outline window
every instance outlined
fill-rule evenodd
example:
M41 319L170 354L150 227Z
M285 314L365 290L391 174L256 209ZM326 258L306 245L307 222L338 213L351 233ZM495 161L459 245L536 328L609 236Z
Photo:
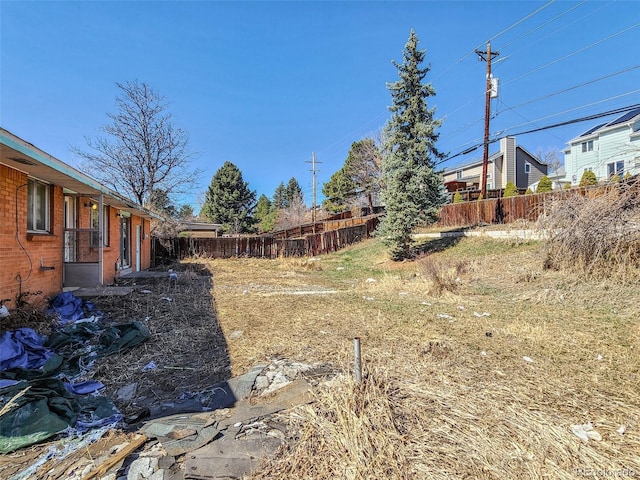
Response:
M527 162L525 162L524 167L524 171L527 175L528 174L531 172L531 164Z
M33 179L29 179L27 189L27 231L34 232L48 233L50 230L50 188L48 184Z
M588 140L590 141L583 142L581 143L582 151L583 153L591 151L595 150L594 149L594 141L592 140Z
M609 179L617 175L620 180L624 175L624 161L617 161L619 162L614 162L607 164L607 175Z
M456 172L456 179L461 179L463 175L463 172L460 170Z

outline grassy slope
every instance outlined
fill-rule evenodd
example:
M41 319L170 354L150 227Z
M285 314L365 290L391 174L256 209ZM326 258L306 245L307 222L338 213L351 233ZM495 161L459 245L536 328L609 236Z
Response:
M456 244L431 243L439 250L416 262L389 263L380 244L374 239L318 259L262 261L253 259L211 261L218 318L226 334L234 373L241 373L264 359L282 355L302 362L330 364L348 373L352 362L352 337L361 337L367 381L356 387L347 376L336 386L319 392L316 404L300 414L308 421L298 449L286 453L262 472L263 478L461 478L579 478L581 469L632 470L640 476L640 367L637 286L585 282L562 272L544 271L538 245L464 238ZM571 425L592 422L603 440L583 443L571 433ZM294 291L335 290L339 293L292 295ZM434 271L447 288L435 295ZM230 332L242 330L240 338L229 339ZM627 428L623 436L615 431L623 424Z

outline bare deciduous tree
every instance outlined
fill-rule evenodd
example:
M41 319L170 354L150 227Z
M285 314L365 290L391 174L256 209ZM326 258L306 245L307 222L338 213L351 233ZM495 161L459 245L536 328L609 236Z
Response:
M382 161L380 133L377 140L369 137L352 144L345 166L348 175L355 184L359 194L365 196L371 212L373 212L375 197L379 194Z
M86 138L89 152L76 148L72 150L84 159L81 168L114 190L137 200L140 205L147 205L154 190L161 189L169 195L183 192L194 185L199 171L189 169L188 136L183 130L173 126L165 98L161 96L148 85L135 81L124 84L116 83L122 94L116 98L117 113L107 113L111 122L101 128L105 135L94 139Z
M548 175L556 175L558 171L563 164L559 150L556 148L550 148L544 152L540 147L536 152L535 156L543 163L548 166Z

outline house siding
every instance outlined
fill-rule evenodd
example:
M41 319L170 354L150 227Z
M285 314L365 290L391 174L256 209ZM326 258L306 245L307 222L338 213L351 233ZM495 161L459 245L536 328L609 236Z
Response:
M16 307L16 297L21 294L40 292L45 296L55 296L62 288L63 262L63 196L61 187L50 185L50 235L32 234L27 232L27 174L0 164L0 299L11 299L6 303L9 308ZM41 264L55 269L41 270ZM34 297L25 299L31 303ZM18 229L16 236L16 225Z
M566 179L574 185L578 185L584 172L589 169L594 172L599 181L608 180L608 172L607 165L616 162L624 162L624 173L637 174L640 170L640 127L640 119L631 122L604 126L590 134L572 139L569 143L569 147L565 152L565 161ZM594 146L593 151L582 152L582 143L593 140Z

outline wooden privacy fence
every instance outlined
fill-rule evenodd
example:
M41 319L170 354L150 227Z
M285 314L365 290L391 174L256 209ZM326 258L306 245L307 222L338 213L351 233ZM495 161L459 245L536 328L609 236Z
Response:
M570 200L573 196L580 195L590 197L597 197L620 188L639 188L640 184L636 182L622 182L618 184L613 183L590 187L574 188L567 190L556 191L540 194L534 194L503 198L499 198L444 205L439 214L438 226L457 227L497 223L510 223L520 219L535 221L557 200Z
M244 256L248 257L265 258L312 256L320 254L333 252L371 236L379 223L378 217L373 217L361 224L313 234L308 234L300 238L277 238L272 236L201 238L180 237L168 239L162 239L154 238L152 244L152 257L154 266L194 256L202 256L212 258L227 258Z

